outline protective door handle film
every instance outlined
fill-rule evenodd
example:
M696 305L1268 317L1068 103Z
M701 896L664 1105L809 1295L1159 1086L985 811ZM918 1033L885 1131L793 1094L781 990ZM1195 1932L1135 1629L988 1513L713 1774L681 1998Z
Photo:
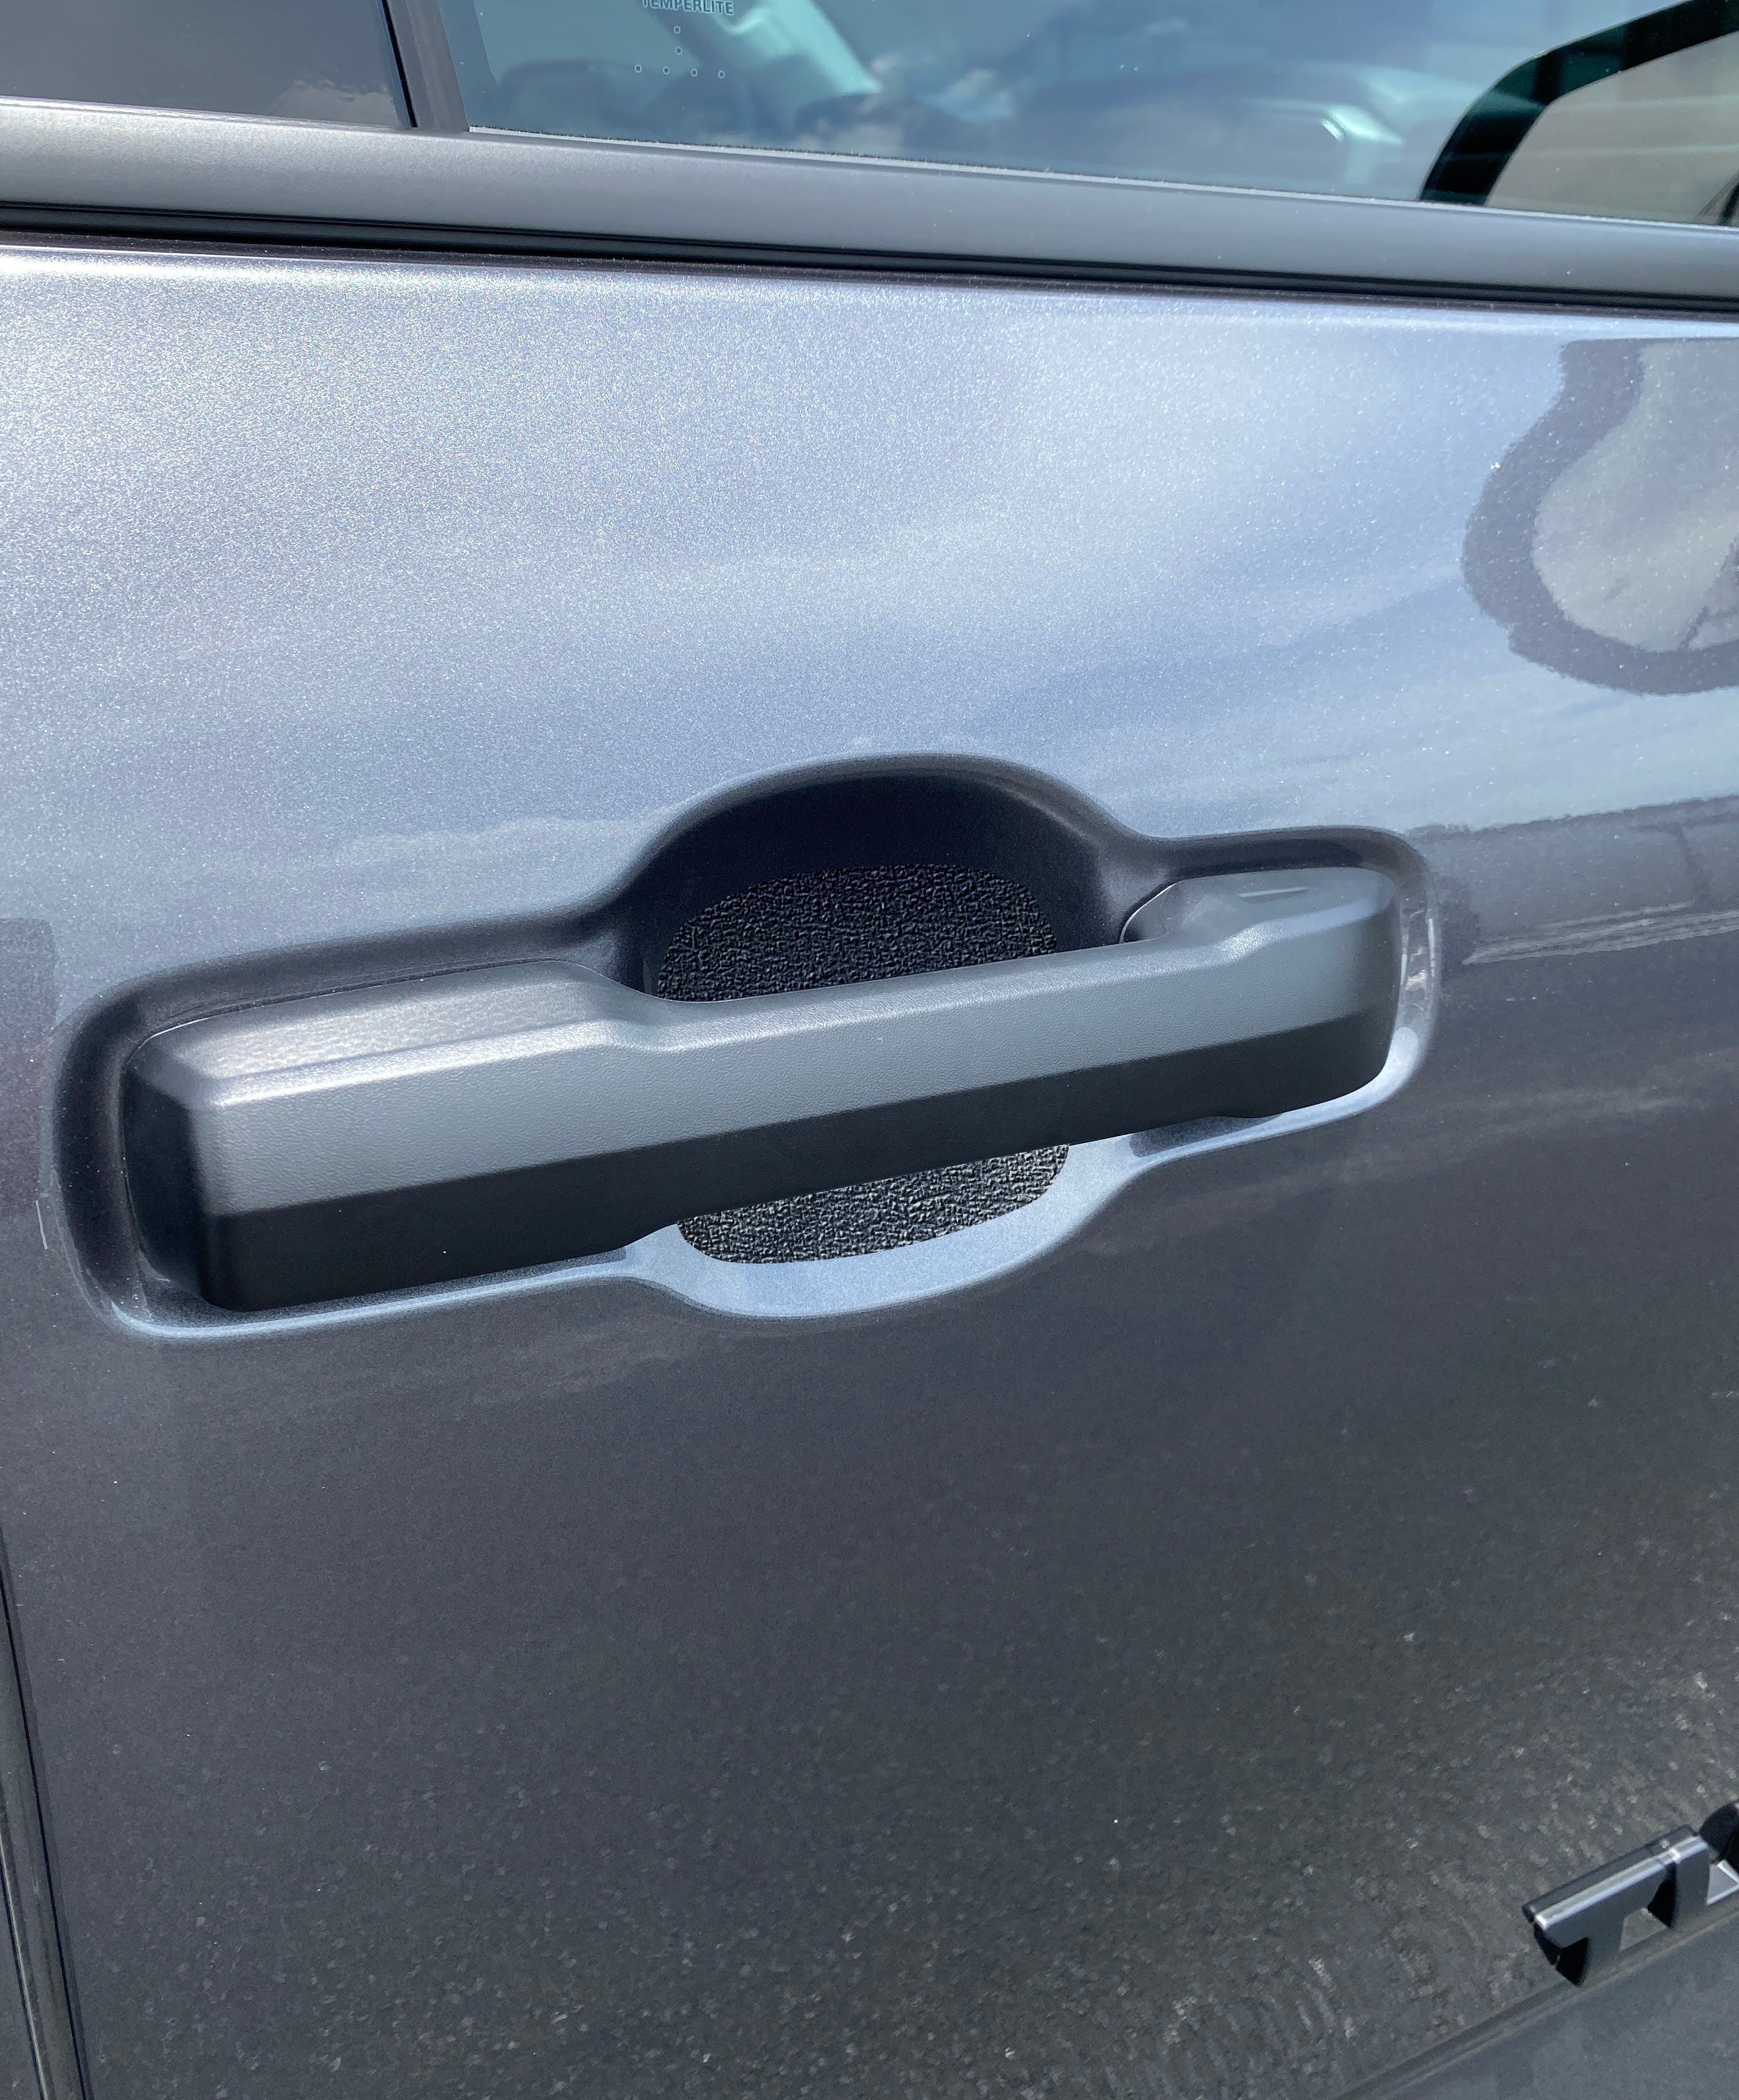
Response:
M664 1001L562 960L500 965L256 1008L175 1026L141 1045L124 1079L123 1129L130 1193L143 1242L158 1266L218 1307L255 1311L448 1281L609 1251L685 1216L1051 1144L1080 1142L1206 1116L1268 1115L1348 1093L1376 1075L1388 1052L1398 996L1399 920L1393 885L1370 870L1320 868L1179 880L1136 912L1120 944L864 984L699 1004Z

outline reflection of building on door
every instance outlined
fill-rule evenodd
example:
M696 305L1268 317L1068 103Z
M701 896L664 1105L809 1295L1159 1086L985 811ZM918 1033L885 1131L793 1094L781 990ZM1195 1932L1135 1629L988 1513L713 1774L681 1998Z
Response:
M1564 351L1562 388L1552 407L1493 470L1467 530L1463 567L1473 596L1507 630L1516 653L1592 684L1637 692L1694 692L1739 686L1739 395L1732 386L1728 343L1697 340L1587 342Z
M1551 955L1599 954L1739 933L1739 796L1518 824L1480 832L1446 831L1416 834L1413 840L1429 860L1444 898L1445 967L1541 958Z

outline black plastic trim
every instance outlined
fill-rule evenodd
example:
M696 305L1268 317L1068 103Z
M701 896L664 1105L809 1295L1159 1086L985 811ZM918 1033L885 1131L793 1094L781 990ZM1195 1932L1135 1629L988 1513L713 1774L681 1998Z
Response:
M469 128L459 77L444 29L438 0L383 0L384 9L400 73L412 125L419 130L462 135Z
M728 261L748 260L1085 278L1698 307L1739 307L1739 245L1727 230L1362 199L1323 197L746 149L546 139L475 130L461 137L0 98L0 227L45 232Z

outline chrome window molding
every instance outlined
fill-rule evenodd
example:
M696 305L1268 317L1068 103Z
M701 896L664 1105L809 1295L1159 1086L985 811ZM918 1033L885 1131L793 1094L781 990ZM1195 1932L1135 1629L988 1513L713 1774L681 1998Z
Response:
M1702 307L1739 304L1739 238L1730 230L1429 204L1308 196L762 150L569 139L493 132L384 131L301 122L0 98L0 226L21 230L785 262L1142 280Z

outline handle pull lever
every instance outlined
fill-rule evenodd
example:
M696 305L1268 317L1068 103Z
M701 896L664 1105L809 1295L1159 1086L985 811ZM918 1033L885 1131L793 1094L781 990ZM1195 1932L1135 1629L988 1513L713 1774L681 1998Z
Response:
M1349 1092L1381 1070L1394 1025L1399 946L1395 891L1384 876L1358 869L1310 869L1176 882L1135 912L1121 944L870 983L702 1004L663 1001L561 960L505 965L255 1008L165 1030L136 1052L124 1081L124 1137L130 1189L143 1238L158 1265L217 1305L254 1311L449 1280L605 1251L685 1217L788 1195L1054 1144L1081 1142L1202 1116L1265 1116Z

